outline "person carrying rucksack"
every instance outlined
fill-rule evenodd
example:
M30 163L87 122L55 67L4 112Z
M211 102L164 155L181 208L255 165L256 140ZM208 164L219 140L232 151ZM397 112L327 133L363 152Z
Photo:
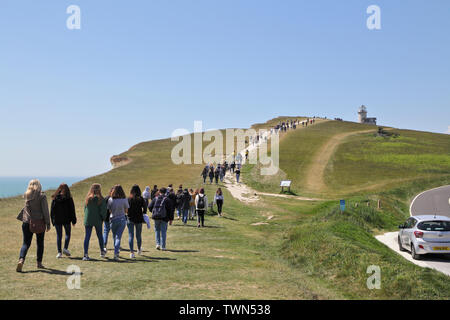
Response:
M160 194L152 200L149 206L149 209L152 213L152 219L154 220L154 224L156 241L156 249L166 251L166 239L167 235L168 223L171 225L174 217L173 214L173 209L171 205L171 200L169 199L167 189L163 187L160 190Z
M197 214L198 228L203 227L204 227L204 216L207 209L208 203L208 199L206 195L204 194L204 190L205 189L201 188L198 195L197 195L195 200L196 210Z

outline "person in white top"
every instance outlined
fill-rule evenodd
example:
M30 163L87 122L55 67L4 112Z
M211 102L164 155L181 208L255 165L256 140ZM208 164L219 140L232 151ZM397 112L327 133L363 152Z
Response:
M218 188L214 197L214 203L216 203L218 210L218 216L222 216L222 210L224 199L223 194L221 188Z

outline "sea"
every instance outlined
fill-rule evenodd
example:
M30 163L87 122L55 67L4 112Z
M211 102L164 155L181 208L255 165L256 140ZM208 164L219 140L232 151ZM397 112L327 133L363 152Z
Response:
M33 179L38 179L41 183L43 190L47 190L56 189L61 183L65 183L69 185L69 188L73 184L84 179L84 177L0 177L0 198L4 198L16 196L24 194L27 188L29 181Z

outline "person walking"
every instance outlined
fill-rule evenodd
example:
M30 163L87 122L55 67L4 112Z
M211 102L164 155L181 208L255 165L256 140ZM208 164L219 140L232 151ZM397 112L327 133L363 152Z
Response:
M212 167L210 167L209 175L210 183L211 185L213 182L214 176L215 176L214 172L214 168Z
M121 240L122 235L126 225L127 225L127 220L126 216L130 207L124 191L121 185L116 185L112 193L111 197L108 201L107 207L111 212L110 216L111 226L111 230L113 235L114 243L114 260L119 260L119 256Z
M144 192L142 193L142 197L144 200L146 204L146 208L147 208L151 200L151 194L150 187L148 186L146 186Z
M222 184L226 173L225 165L222 165L220 168L219 177Z
M214 200L215 204L216 203L218 211L218 216L222 216L222 210L224 199L223 194L221 188L218 188L215 195Z
M149 209L152 214L152 218L154 221L154 225L156 241L156 249L164 251L166 250L166 241L168 225L169 224L171 225L174 218L174 210L170 200L168 196L169 194L166 188L162 187L159 191L159 195L153 199L149 206Z
M85 237L84 242L84 252L83 261L89 261L90 259L88 253L90 239L91 237L92 229L95 228L96 233L98 240L101 253L100 252L101 257L105 257L106 252L104 250L105 246L103 242L102 231L102 226L103 222L106 218L106 204L105 200L102 195L101 190L101 185L94 183L91 187L87 195L85 200L84 213Z
M136 234L136 239L138 251L138 255L142 255L142 224L145 223L144 219L144 215L147 211L147 205L144 199L141 195L141 191L138 185L133 185L130 192L128 199L129 208L127 214L127 225L129 234L129 238L130 258L133 259L135 258L134 247L134 237Z
M208 199L204 192L204 188L201 188L198 195L196 196L195 201L197 216L198 228L203 227L204 227L204 216L207 209L208 203Z
M240 168L239 167L235 170L236 178L237 183L239 183L240 175Z
M214 173L215 183L217 185L219 180L220 170L220 163L216 168Z
M233 175L235 170L236 165L237 164L233 161L231 165L230 166L230 171L232 171Z
M111 228L110 216L111 212L107 207L106 209L106 215L104 220L103 239L103 244L104 246L103 250L106 255L107 249L107 244L109 235ZM111 197L114 188L113 186L110 190L110 191L104 201L105 201L105 205L107 206L108 201Z
M182 185L180 185L178 191L177 189L176 198L176 207L177 219L180 220L182 215L183 196L183 190Z
M196 195L193 189L189 189L189 193L191 197L189 206L190 206L189 212L190 211L189 215L189 219L192 220L194 219L195 215L195 197Z
M29 182L27 189L24 195L25 205L17 217L18 220L22 222L23 243L20 250L19 259L16 269L17 272L22 272L23 267L28 250L31 245L33 234L36 233L37 245L37 268L41 269L45 268L42 264L44 249L44 242L45 232L50 230L50 217L46 195L42 191L42 187L39 180L34 179Z
M203 181L204 185L206 183L206 179L208 174L208 168L209 167L205 166L202 171L201 176L203 177Z
M189 193L188 189L184 189L182 197L181 211L182 213L182 221L186 226L189 215L190 205L191 200L191 196Z
M55 228L57 237L57 254L56 258L61 258L63 254L67 256L71 256L70 252L68 249L70 241L71 235L71 223L74 227L77 221L74 202L67 184L61 184L52 196L51 211L50 215L52 224ZM65 249L61 250L63 228L64 228L65 234L64 248Z
M154 185L152 190L151 191L151 197L150 197L152 201L155 197L157 192L158 193L159 191L157 185Z

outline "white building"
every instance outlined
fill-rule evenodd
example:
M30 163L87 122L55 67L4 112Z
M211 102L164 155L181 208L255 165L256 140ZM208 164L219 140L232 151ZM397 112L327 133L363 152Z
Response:
M359 109L358 113L359 117L359 123L365 124L369 124L376 125L377 118L368 118L367 115L367 109L363 104Z

